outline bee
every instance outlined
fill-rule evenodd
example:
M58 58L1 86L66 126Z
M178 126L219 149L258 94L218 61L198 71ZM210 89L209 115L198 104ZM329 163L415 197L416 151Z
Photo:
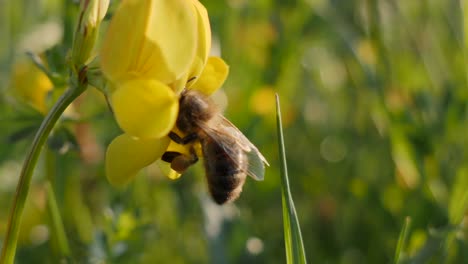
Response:
M185 136L180 136L174 132L169 132L169 136L175 143L190 146L190 155L183 154L176 152L165 152L161 160L171 163L171 168L181 174L189 167L199 160L193 143L199 142L204 163L204 167L209 191L214 201L218 204L222 204L233 201L239 197L246 179L247 174L257 181L262 181L264 177L264 165L270 165L255 146L228 120L222 115L211 98L195 90L185 90L181 94L179 101L179 112L175 127Z

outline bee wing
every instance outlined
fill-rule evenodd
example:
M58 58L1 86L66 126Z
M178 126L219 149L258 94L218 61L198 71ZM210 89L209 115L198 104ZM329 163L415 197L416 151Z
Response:
M220 125L213 127L203 127L203 129L211 139L217 142L222 142L225 137L235 138L235 141L243 151L247 157L248 163L247 169L245 173L250 176L254 179L258 181L263 181L264 179L265 163L268 167L270 165L265 158L250 140L233 124L223 116L219 115ZM236 156L237 154L227 145L224 149L227 155L231 157L232 160L237 160ZM223 146L225 144L219 144Z

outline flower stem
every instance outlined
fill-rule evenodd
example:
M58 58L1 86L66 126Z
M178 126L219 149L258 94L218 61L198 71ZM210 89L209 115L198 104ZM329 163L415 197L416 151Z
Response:
M29 153L27 156L22 169L10 213L8 225L1 256L0 261L1 264L9 264L14 262L20 223L25 203L28 193L33 172L42 148L48 137L52 129L64 111L79 95L85 91L86 85L77 84L79 85L73 85L67 89L63 95L59 99L45 118L35 136Z

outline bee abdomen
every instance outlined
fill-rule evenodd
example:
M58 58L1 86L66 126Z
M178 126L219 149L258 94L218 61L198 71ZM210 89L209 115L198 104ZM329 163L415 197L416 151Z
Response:
M217 204L223 204L232 201L238 198L241 192L242 192L242 188L246 178L246 175L241 172L233 175L207 175L209 190L211 195Z
M206 174L209 190L213 199L214 199L216 203L221 204L235 200L240 194L246 178L246 175L244 171L246 164L246 158L242 153L240 149L237 149L235 144L230 145L231 147L230 152L238 152L237 159L233 159L226 154L226 146L222 146L211 141L205 141L203 145L203 150L205 159L204 162Z

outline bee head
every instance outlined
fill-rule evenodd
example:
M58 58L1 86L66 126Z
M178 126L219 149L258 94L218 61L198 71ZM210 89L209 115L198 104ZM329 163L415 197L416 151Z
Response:
M211 99L205 95L197 91L193 90L184 90L181 95L179 102L179 113L176 125L181 131L186 132L191 132L199 128L201 123L205 123L212 119L217 113L217 108Z

